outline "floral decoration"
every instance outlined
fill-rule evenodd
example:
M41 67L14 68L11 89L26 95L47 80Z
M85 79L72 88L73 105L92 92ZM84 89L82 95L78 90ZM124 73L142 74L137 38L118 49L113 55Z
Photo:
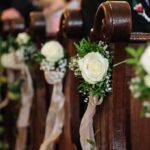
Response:
M104 95L105 97L107 92L111 92L112 88L111 87L111 75L112 71L111 67L112 63L112 56L107 45L103 42L101 42L101 41L97 43L95 42L91 42L90 40L82 39L79 44L75 44L77 51L77 55L70 60L69 66L72 71L74 71L75 76L76 76L83 79L84 80L81 80L79 87L79 92L83 93L83 94L88 96L91 94L97 98L97 100L98 100L104 97ZM86 97L85 101L89 100Z
M132 93L135 98L142 102L143 106L141 113L141 116L144 117L149 117L150 119L150 46L148 46L145 50L144 46L140 46L140 47L136 49L128 47L127 49L126 49L128 53L133 57L131 59L130 57L127 61L128 64L133 65L133 69L135 73L135 77L132 78L130 82L130 89Z
M40 147L40 150L50 149L53 150L55 146L56 141L62 132L63 130L65 113L64 112L65 97L63 93L63 78L65 77L67 66L67 58L65 52L65 50L61 44L57 41L49 41L44 44L41 49L41 52L36 54L35 59L36 57L36 61L40 63L40 69L44 71L44 75L47 82L48 83L53 85L53 90L51 98L51 105L49 106L49 110L47 114L45 132L45 134L43 142Z
M65 54L65 50L64 49L60 43L56 41L50 41L46 43L42 46L41 53L37 53L35 57L36 61L40 63L41 67L40 66L41 70L47 71L51 71L56 72L57 75L55 76L57 80L58 79L62 79L64 76L66 72L67 63L67 59Z

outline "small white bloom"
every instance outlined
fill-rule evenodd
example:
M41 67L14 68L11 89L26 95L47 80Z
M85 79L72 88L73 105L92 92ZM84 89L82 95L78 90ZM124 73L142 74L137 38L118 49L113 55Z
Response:
M150 118L150 113L146 113L145 116L146 118Z
M150 74L150 46L148 46L145 50L145 51L141 57L141 58L140 62L143 67L148 74Z
M48 42L43 46L41 50L41 54L45 56L46 60L50 62L56 62L60 60L60 59L64 57L64 51L62 46L59 42L55 41L52 41Z
M24 33L19 33L16 39L16 42L20 45L25 44L29 41L30 37L26 32L22 32Z
M91 84L94 84L102 80L104 76L107 72L109 65L109 63L107 59L103 57L100 53L96 52L92 52L90 53L89 53L83 57L84 58L78 60L79 68L81 72L82 76L84 79L86 81Z
M145 85L148 87L150 87L150 75L146 75L144 78Z
M144 107L146 107L150 108L150 102L146 101L144 101L143 104Z
M22 65L21 62L19 62L16 56L16 53L17 52L13 51L7 54L3 54L1 58L1 63L3 67L13 69L20 69L21 65Z

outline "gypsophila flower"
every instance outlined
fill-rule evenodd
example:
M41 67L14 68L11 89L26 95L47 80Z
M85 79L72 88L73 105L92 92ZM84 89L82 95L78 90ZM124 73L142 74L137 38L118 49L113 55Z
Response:
M40 69L43 70L50 71L54 71L55 69L55 63L50 62L45 59L44 59L41 64L41 65Z

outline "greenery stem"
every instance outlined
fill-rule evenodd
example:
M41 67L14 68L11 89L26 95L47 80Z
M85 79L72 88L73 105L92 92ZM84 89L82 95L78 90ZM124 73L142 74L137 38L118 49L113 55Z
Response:
M118 62L118 63L113 65L113 67L116 67L122 64L126 63L127 59L125 60L124 60L120 62Z

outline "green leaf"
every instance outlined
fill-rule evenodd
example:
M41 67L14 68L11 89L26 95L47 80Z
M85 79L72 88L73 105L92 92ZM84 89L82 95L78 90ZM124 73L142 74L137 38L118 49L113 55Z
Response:
M137 55L137 53L135 49L130 47L127 47L126 50L128 53L129 54L134 57L138 56Z
M3 142L0 141L0 149L3 149Z
M0 115L0 121L1 123L4 119L2 115Z
M144 50L144 46L142 44L137 50L137 57L140 57L142 54Z
M138 61L138 60L134 58L130 58L126 60L127 65L128 64L132 64L132 65L137 63Z
M3 84L7 82L7 78L3 76L0 76L0 83L2 83Z
M6 130L2 127L0 127L0 134L1 136L4 132Z
M40 64L45 57L46 56L44 56L39 52L35 54L34 57L35 61Z
M96 146L95 142L93 140L87 139L87 142L94 147Z
M9 149L9 143L5 142L3 145L4 149L7 150Z

